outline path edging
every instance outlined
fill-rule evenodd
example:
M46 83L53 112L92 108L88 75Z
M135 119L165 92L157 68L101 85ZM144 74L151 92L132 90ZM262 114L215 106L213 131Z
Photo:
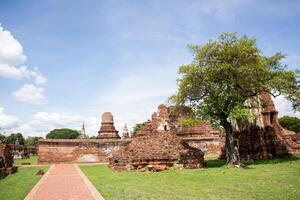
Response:
M36 193L38 191L39 187L44 181L47 177L52 169L53 169L54 165L51 165L49 169L47 171L38 182L31 190L26 196L24 199L24 200L28 200L32 199L32 198Z
M79 173L79 174L90 191L92 195L95 200L105 200L104 198L95 187L89 180L81 170L76 163L75 165L74 163L74 167L75 166Z

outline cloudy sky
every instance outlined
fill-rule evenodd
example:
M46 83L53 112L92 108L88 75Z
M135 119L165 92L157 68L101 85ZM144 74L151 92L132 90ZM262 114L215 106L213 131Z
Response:
M126 122L130 128L136 123L146 121L160 103L164 103L176 90L177 66L191 62L191 56L186 44L202 44L217 37L221 32L236 32L240 35L246 34L251 37L255 36L264 55L271 55L280 51L287 55L284 61L292 70L300 69L300 1L262 0L217 0L147 1L61 0L19 0L0 0L0 132L9 133L19 131L26 135L44 136L50 129L64 127L80 129L84 119L88 135L96 135L99 128L101 114L106 111L112 111L116 126L120 131ZM300 113L293 113L290 104L281 96L275 101L280 115L295 115L300 117Z

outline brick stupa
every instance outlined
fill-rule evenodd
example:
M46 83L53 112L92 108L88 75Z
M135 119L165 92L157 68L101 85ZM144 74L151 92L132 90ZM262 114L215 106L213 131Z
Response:
M111 113L109 112L105 112L104 114L103 112L102 118L101 127L99 131L98 130L98 134L97 138L100 139L119 139L120 137L117 130L115 129L114 124L113 117Z

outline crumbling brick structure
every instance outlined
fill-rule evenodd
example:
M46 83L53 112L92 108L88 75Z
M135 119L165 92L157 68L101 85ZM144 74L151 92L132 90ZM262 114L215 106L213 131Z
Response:
M9 174L13 173L18 169L14 166L13 165L13 155L12 157L10 146L8 145L4 142L0 140L0 178L2 178Z
M204 155L202 151L198 149L191 147L183 141L171 131L163 131L161 132L151 132L151 134L145 134L145 135L133 138L132 141L125 146L120 148L118 151L114 152L112 157L109 159L110 167L118 171L127 170L154 171L158 171L168 169L172 167L187 168L200 168L204 166Z
M147 127L141 131L138 132L137 135L142 135L148 132L157 131L166 131L170 130L178 136L184 141L191 146L199 149L207 155L214 156L220 156L222 148L224 144L224 135L220 130L213 128L210 124L206 123L200 123L193 125L182 125L179 121L183 118L187 118L192 117L192 112L190 108L184 106L177 108L172 107L168 107L163 104L158 106L158 111L152 114L152 119L150 123L149 123L151 128Z
M274 102L272 100L270 95L266 91L255 100L246 102L250 109L253 115L253 119L248 121L239 121L235 122L234 126L240 154L241 159L263 159L275 157L280 157L290 155L299 155L300 151L300 144L296 137L296 133L288 131L281 127L278 120L278 113L275 108Z

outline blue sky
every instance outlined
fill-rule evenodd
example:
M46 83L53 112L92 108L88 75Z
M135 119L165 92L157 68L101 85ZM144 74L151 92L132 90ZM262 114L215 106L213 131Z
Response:
M79 129L85 119L88 135L96 135L99 128L101 114L106 111L110 111L114 114L116 126L120 131L126 122L131 128L134 124L148 119L159 104L166 102L167 98L175 92L178 66L191 62L191 55L186 44L202 44L224 32L236 32L240 35L246 34L251 37L256 37L258 44L264 55L271 55L277 52L282 52L288 56L284 61L292 70L300 68L300 1L262 1L248 0L242 1L232 0L194 1L190 0L176 1L99 1L53 0L49 1L29 0L10 1L0 0L0 20L1 26L0 35L0 120L1 132L20 131L26 135L44 135L53 128L68 127ZM289 103L281 97L275 101L281 115L286 114L300 116L299 113L293 113Z

